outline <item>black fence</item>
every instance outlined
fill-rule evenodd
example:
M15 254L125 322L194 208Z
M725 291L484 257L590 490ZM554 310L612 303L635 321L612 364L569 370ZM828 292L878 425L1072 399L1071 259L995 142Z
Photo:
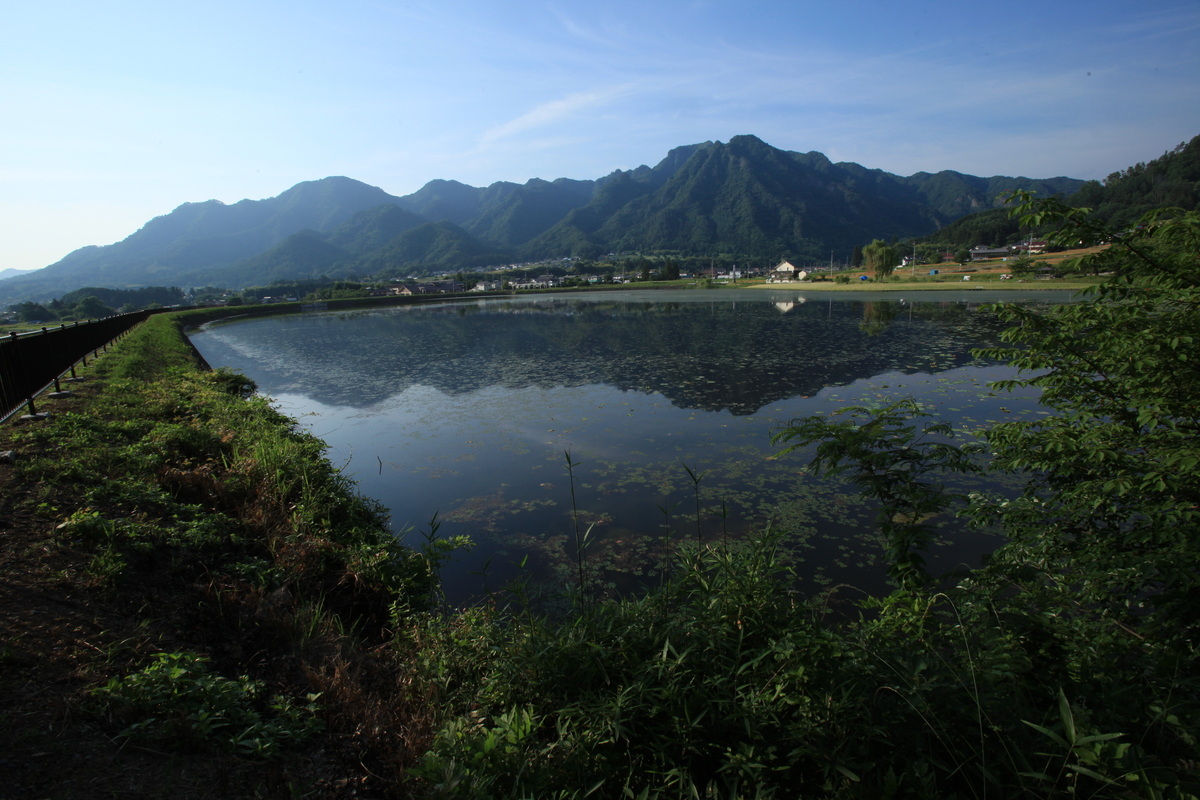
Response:
M28 406L28 413L36 413L34 398L44 390L56 384L62 375L73 368L75 364L93 354L149 316L150 311L139 311L96 320L0 337L0 421L6 420L24 406Z

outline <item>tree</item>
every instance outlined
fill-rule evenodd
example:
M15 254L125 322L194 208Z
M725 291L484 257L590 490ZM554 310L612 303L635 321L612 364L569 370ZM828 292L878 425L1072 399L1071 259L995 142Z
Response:
M1115 275L1082 301L1048 307L1000 304L988 309L1010 325L1001 337L1006 344L978 354L1007 361L1022 371L1017 379L996 383L996 388L1036 387L1049 414L1035 420L1000 423L984 432L993 473L1020 476L1024 487L1016 499L974 495L964 512L978 523L999 525L1010 540L994 557L993 573L1033 590L1051 592L1074 615L1083 607L1131 631L1151 631L1155 641L1187 641L1200 633L1200 427L1200 260L1200 213L1169 209L1149 213L1125 233L1111 230L1086 210L1018 193L1014 212L1024 228L1054 224L1058 241L1111 242L1109 247L1085 258L1083 267ZM922 542L902 525L909 492L926 504L926 485L913 485L906 475L922 476L935 466L959 466L953 451L918 446L928 427L919 432L892 406L854 422L800 421L776 438L781 441L822 442L815 464L818 468L846 470L891 513L882 525L892 545L893 575L906 583L920 565L910 555Z
M999 424L986 433L997 469L1029 475L1019 502L977 502L974 514L999 521L1016 544L1020 560L1053 566L1071 581L1073 599L1102 606L1129 628L1156 628L1157 637L1195 635L1200 614L1200 534L1200 408L1194 403L1200 387L1200 213L1166 209L1148 213L1125 233L1113 232L1086 210L1018 193L1016 211L1025 225L1057 224L1057 241L1110 241L1110 247L1085 258L1085 268L1115 274L1084 302L1060 305L1047 310L1004 304L992 309L1011 326L1002 337L1010 346L983 353L1006 359L1026 373L1000 387L1039 387L1043 404L1055 413L1039 421Z
M915 406L897 402L882 409L848 409L851 419L812 418L793 422L775 439L790 445L817 444L813 467L844 473L881 507L878 522L897 592L878 603L877 635L864 649L889 666L885 684L891 692L905 650L935 641L928 654L941 663L966 665L941 676L971 688L968 695L1006 753L1035 753L1053 768L1030 770L1020 758L1014 764L1025 791L1038 786L1040 796L1147 797L1197 796L1194 766L1171 767L1193 757L1200 729L1192 710L1200 703L1200 472L1200 243L1200 212L1166 208L1146 214L1131 229L1111 230L1088 210L1017 194L1014 213L1024 227L1052 225L1058 241L1106 241L1111 246L1085 258L1085 266L1114 276L1079 301L1052 306L997 304L986 309L1008 324L1001 347L977 351L976 356L1002 359L1020 370L1016 378L992 385L994 389L1039 388L1043 413L1031 419L996 424L982 432L983 451L973 456ZM981 568L932 583L920 558L930 534L921 528L922 515L955 508L975 525L1003 533L1004 542ZM1016 494L977 491L960 498L942 486L939 475L971 468L973 463L1016 486ZM928 655L907 668L923 673L919 680L902 679L907 693L919 684L946 689L928 671ZM928 693L931 705L921 719L954 712ZM988 651L997 657L985 668L977 656ZM1020 735L1031 730L1044 738L1021 743ZM878 651L896 641L891 660ZM975 723L961 717L954 731Z
M37 303L31 302L24 302L10 308L15 311L19 320L26 323L38 322L42 322L56 319L57 317L54 313L45 307Z
M1023 278L1032 276L1043 262L1035 261L1028 255L1022 255L1010 261L1008 265L1013 275L1019 278Z
M837 411L834 416L847 415L846 419L835 421L817 416L795 422L772 438L774 442L787 445L780 455L813 443L819 443L811 465L815 473L847 474L861 492L881 504L877 519L885 544L889 575L900 587L917 588L929 584L923 554L935 534L927 520L960 501L958 496L947 492L939 476L945 473L978 471L968 450L944 440L952 432L949 424L923 420L932 416L921 410L914 400L901 400L878 409L856 406Z
M891 275L899 263L900 259L894 247L879 239L875 239L868 245L863 248L863 253L866 269L872 272L876 278L881 280Z
M114 309L108 306L95 296L90 295L81 299L72 309L73 316L82 319L97 319L107 317L116 313Z

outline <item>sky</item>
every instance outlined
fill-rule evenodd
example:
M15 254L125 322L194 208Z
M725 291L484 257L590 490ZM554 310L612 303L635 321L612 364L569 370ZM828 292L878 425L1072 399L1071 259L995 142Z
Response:
M1200 4L1194 0L591 0L152 0L43 0L8 4L0 16L0 270L42 268L81 246L111 244L187 201L267 199L303 181L341 174L403 196L438 178L474 185L558 178L590 179L660 161L672 147L751 134L779 149L810 152L902 175L948 169L970 174L1097 179L1155 157L1200 134Z

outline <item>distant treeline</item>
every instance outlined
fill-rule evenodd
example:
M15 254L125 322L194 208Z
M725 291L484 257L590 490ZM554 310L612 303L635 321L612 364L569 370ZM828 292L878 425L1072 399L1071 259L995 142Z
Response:
M1195 210L1200 199L1200 135L1149 162L1136 164L1122 171L1114 172L1102 181L1089 181L1066 201L1071 205L1093 209L1099 219L1116 228L1129 225L1150 209L1169 206ZM1021 230L1018 221L1010 216L1006 208L997 208L966 216L944 227L936 233L916 240L918 244L926 244L950 251L981 244L995 246L1014 243L1028 236L1041 236L1043 231Z
M45 304L26 302L10 306L8 311L15 312L22 322L68 321L79 319L93 319L106 317L118 313L152 308L182 305L188 302L187 294L179 287L158 287L152 286L130 289L117 289L98 287L85 287L70 292Z

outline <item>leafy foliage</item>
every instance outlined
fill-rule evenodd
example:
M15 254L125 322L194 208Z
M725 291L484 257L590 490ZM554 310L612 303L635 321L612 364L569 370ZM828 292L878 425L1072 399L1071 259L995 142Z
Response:
M892 273L899 264L899 258L894 248L886 244L883 240L876 239L863 248L863 253L866 269L870 270L877 280L885 279Z
M144 669L113 680L93 691L93 696L102 708L115 717L131 721L119 735L134 740L160 740L175 744L216 748L259 758L273 757L289 746L302 744L320 729L316 695L308 695L300 706L286 697L265 695L263 684L242 676L233 680L213 673L205 658L190 652L158 653Z
M1002 521L1030 558L1071 569L1080 598L1106 606L1130 627L1154 627L1156 636L1192 637L1199 577L1193 564L1197 542L1188 534L1200 525L1200 416L1194 403L1200 377L1200 213L1163 210L1148 214L1128 233L1117 236L1082 210L1023 196L1017 210L1033 225L1049 217L1062 224L1060 239L1113 240L1111 247L1089 258L1115 274L1088 302L1058 306L1042 314L1004 304L994 310L1012 325L1004 336L1012 347L995 349L987 354L1008 359L1027 375L1006 385L1039 386L1044 404L1056 412L1042 421L1001 424L988 434L998 468L1030 473L1026 491L1018 502L978 508ZM1162 613L1146 615L1145 607L1160 609Z
M1115 278L1088 298L1041 313L1005 305L992 310L1010 323L1006 345L992 352L1025 369L1015 384L1041 387L1048 415L1036 421L998 425L984 434L981 454L908 402L847 410L845 418L798 420L776 438L790 450L815 445L814 469L845 473L882 506L878 521L899 590L831 616L823 602L796 597L771 532L727 546L684 546L671 579L647 597L578 605L566 618L541 617L498 600L449 618L414 621L408 639L416 672L436 694L444 712L417 774L437 796L658 797L1195 797L1200 790L1196 759L1200 705L1196 638L1198 480L1196 396L1200 222L1194 212L1159 212L1125 234L1110 231L1083 210L1021 196L1022 224L1062 225L1061 237L1102 237L1113 244L1097 257ZM923 574L924 517L954 508L981 525L997 525L1009 538L986 566L954 581ZM942 487L943 474L984 468L1021 477L1025 489L1015 497L957 496Z
M900 400L877 410L853 406L839 411L849 418L834 423L817 416L795 422L773 438L774 442L788 444L779 455L819 442L810 465L817 474L850 472L850 478L860 491L880 503L879 524L886 546L890 577L899 585L916 588L929 582L921 552L927 549L934 533L926 521L965 499L948 492L935 475L942 472L975 472L978 468L967 450L946 440L953 432L947 423L924 422L919 429L911 420L930 416L910 401Z

